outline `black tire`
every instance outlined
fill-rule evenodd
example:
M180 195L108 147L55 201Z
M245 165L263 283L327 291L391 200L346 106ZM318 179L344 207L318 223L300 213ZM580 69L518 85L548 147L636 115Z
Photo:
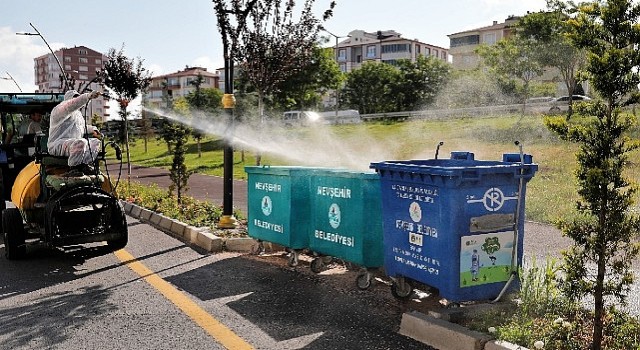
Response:
M121 236L121 237L115 240L110 241L106 241L108 246L112 251L116 251L122 249L127 245L128 241L128 233L125 231Z
M5 247L5 257L10 260L15 260L24 258L26 255L25 232L23 221L20 211L16 208L9 208L2 211L2 223Z
M559 107L555 106L550 108L550 113L559 113L561 111Z
M396 298L405 300L409 298L412 294L413 290L412 286L407 281L402 278L399 278L398 281L394 280L391 286L391 291L392 295Z

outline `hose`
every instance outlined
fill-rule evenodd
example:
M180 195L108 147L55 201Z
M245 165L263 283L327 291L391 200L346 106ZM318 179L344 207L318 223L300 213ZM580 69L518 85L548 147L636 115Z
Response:
M497 297L490 303L497 303L508 289L510 285L518 274L517 263L517 251L519 244L519 230L520 214L522 202L522 193L524 185L524 157L522 144L518 141L514 141L515 145L519 147L520 163L520 171L517 200L516 211L514 217L514 243L512 251L511 264L511 272L508 280Z

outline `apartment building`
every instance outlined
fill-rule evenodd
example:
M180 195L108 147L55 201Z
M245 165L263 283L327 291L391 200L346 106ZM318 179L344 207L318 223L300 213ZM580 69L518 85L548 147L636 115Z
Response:
M508 37L514 30L514 26L521 17L516 16L509 16L504 23L499 23L494 20L492 25L465 31L448 35L450 42L450 46L449 53L452 57L452 64L454 68L464 70L477 68L480 62L479 56L475 53L475 49L482 44L492 45L501 40Z
M65 89L65 77L69 84L74 89L80 90L86 87L92 90L102 91L102 86L95 82L98 72L102 70L107 57L101 53L84 46L77 46L72 48L63 48L54 52L59 61L62 66L63 72L52 53L49 53L34 59L34 70L35 82L38 87L38 92L63 92ZM99 98L91 101L87 108L87 115L92 116L97 113L104 122L109 115L109 107L104 98Z
M349 33L347 38L338 42L334 49L335 56L342 72L349 72L360 67L364 62L369 61L382 62L394 65L399 59L408 59L414 62L419 55L432 56L448 62L449 51L444 48L422 42L416 39L409 39L403 38L401 34L395 31L391 30L372 32L366 32L362 30L354 30Z
M218 88L220 78L217 73L208 72L206 68L200 67L186 67L184 70L160 76L152 77L151 83L146 93L143 98L143 103L149 107L164 107L167 101L162 97L166 95L168 98L173 99L187 95L191 92L195 91L195 86L191 83L197 79L200 74L203 78L203 82L200 88Z

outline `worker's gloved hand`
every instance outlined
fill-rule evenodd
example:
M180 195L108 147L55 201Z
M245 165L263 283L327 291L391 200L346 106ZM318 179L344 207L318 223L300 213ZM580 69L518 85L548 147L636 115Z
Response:
M100 97L100 92L96 90L92 91L91 91L90 95L90 99L94 99L98 97L99 95Z

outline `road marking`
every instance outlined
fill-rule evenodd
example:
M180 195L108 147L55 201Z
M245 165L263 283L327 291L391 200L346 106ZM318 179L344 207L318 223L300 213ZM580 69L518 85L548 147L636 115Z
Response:
M186 314L197 324L213 337L215 340L228 349L253 349L253 347L199 306L183 293L170 284L140 262L132 255L122 248L114 253L119 260L140 276Z

